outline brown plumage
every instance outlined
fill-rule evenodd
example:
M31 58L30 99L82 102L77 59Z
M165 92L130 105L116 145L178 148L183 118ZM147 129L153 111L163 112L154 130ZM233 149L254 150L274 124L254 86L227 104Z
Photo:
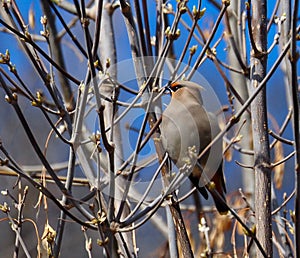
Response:
M187 165L192 165L192 173L188 176L192 182L206 199L208 198L207 190L212 194L217 210L221 213L225 213L229 210L226 201L225 194L226 190L223 172L222 149L222 140L218 141L200 160L195 159L198 155L211 141L220 130L218 124L216 116L209 112L207 112L203 106L203 102L200 91L202 87L195 83L187 81L177 81L169 87L172 93L172 97L170 102L163 114L161 126L161 136L163 147L178 168L183 168Z

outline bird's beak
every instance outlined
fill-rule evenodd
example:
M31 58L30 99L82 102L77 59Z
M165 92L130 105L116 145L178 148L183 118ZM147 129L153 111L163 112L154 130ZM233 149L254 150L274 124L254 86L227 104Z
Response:
M161 89L164 93L168 91L171 92L172 92L171 87L170 85L167 85L161 88Z

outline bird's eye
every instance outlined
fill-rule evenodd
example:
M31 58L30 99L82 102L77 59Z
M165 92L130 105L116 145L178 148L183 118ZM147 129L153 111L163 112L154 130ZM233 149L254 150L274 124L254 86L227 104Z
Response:
M171 92L175 92L179 89L183 87L182 85L178 84L173 84L169 87Z

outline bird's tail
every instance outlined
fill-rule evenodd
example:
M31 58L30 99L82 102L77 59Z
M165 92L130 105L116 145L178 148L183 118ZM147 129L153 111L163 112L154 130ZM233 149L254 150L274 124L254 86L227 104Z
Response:
M197 189L205 199L208 199L208 194L206 189L204 188L206 187L200 187L199 184L199 180L198 178L193 176L193 174L191 174L190 173L189 178L192 183Z
M220 214L226 214L229 210L229 208L226 201L226 195L225 197L226 189L225 182L223 172L223 165L221 164L216 172L208 184L204 187L200 187L199 184L199 176L200 178L202 172L201 171L202 169L198 162L198 165L194 167L193 173L189 174L189 178L206 200L207 198L208 200L208 195L207 190L211 193L217 209Z
M223 214L227 214L227 213L229 210L225 197L225 194L221 195L217 190L213 189L214 190L209 190L213 198L217 209L219 213L223 215Z
M226 197L225 195L226 191L223 173L222 166L220 166L220 167L213 177L211 181L211 183L209 183L207 187L213 198L217 209L220 214L226 214L229 210L229 208L226 201Z

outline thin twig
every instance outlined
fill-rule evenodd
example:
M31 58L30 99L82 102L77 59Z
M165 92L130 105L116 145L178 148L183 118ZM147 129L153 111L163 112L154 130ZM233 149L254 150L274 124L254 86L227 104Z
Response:
M213 28L209 38L207 40L204 47L203 48L190 72L187 76L187 79L190 80L197 69L202 60L202 59L206 53L207 50L210 44L214 37L216 32L219 27L221 21L229 5L229 1L223 1L223 3L222 8L216 21Z

